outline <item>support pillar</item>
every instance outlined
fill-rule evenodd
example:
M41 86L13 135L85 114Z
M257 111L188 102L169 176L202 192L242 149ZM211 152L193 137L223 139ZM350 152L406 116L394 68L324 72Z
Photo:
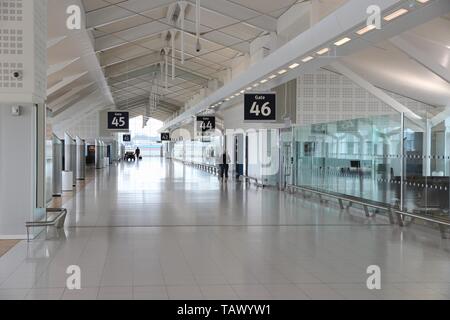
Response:
M0 33L9 35L8 40L1 38L0 42L8 42L0 44L0 52L1 60L0 71L3 75L0 80L0 239L26 239L26 231L25 222L30 221L35 221L45 217L46 194L45 189L45 163L46 111L45 104L47 84L47 0L31 1L21 0L22 10L5 7L1 14L9 19L0 21ZM14 38L15 47L9 45ZM41 231L37 228L31 231L36 232Z

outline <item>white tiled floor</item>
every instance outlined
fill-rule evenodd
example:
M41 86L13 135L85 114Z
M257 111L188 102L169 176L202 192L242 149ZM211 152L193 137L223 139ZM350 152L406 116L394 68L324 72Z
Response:
M250 299L450 299L450 241L441 240L437 232L410 228L402 230L380 218L370 221L339 210L331 203L321 205L313 199L308 199L267 189L246 188L240 185L221 186L215 177L181 164L154 159L135 164L124 164L96 172L97 178L65 204L69 212L66 230L59 238L39 239L30 243L21 242L0 259L0 299ZM373 264L380 265L382 273L382 291L369 291L366 286L366 268ZM66 267L77 264L81 269L82 291L66 290Z

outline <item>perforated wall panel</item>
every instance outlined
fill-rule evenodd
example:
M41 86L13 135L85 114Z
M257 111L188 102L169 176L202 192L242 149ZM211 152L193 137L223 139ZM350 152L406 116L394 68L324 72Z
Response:
M0 0L0 93L4 102L37 103L43 103L46 97L47 75L47 0ZM14 77L13 72L19 72L22 77Z
M311 74L304 74L297 79L297 124L304 125L316 123L330 122L340 120L378 115L394 114L396 111L356 84L347 78L328 71L318 71L317 73ZM414 112L420 113L430 108L430 106L396 94L385 92Z

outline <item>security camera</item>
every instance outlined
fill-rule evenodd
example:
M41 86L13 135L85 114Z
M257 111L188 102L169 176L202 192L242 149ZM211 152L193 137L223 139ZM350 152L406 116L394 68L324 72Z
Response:
M202 49L200 41L200 39L197 39L196 48L196 52L200 52Z
M20 71L15 71L12 73L12 77L17 80L21 80L22 78L22 72Z

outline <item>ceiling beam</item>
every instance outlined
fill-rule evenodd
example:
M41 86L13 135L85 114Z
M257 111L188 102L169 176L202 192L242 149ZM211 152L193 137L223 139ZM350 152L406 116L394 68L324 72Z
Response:
M426 39L409 33L406 33L395 37L389 40L400 50L409 57L442 79L448 83L450 83L450 70L444 66L439 63L434 57L430 56L430 47L437 45L431 43ZM414 44L426 42L426 51ZM448 50L445 46L443 49Z
M86 28L90 29L103 26L109 24L137 15L133 12L143 13L149 11L168 6L174 2L174 0L130 0L128 1L123 1L118 4L110 5L110 6L91 11L86 13Z
M332 46L334 42L346 35L351 37L352 41L342 46L334 47L333 54L328 57L315 59L290 72L273 80L262 86L268 90L284 83L306 72L326 66L339 57L347 56L357 51L366 48L374 43L384 41L444 14L450 12L450 2L446 0L439 0L431 1L427 4L414 7L405 15L397 18L384 25L382 29L370 32L362 37L356 37L355 32L364 26L367 20L366 8L373 4L373 0L349 0L334 11L332 15L327 16L285 44L261 61L254 64L231 81L186 111L164 124L161 131L176 127L197 114L252 84L283 68L287 68L289 64L325 46ZM411 2L407 0L379 0L377 4L384 15L401 6L406 6ZM221 107L226 107L230 103L224 103Z
M90 82L90 83L77 86L60 96L55 99L48 101L48 106L52 111L56 111L57 110L62 106L69 100L74 96L80 93L81 91L94 84L96 82Z
M400 113L404 113L406 117L420 127L423 128L422 118L411 110L393 98L382 90L376 87L356 73L349 68L338 62L334 62L331 66L340 73L351 80L356 84L396 111Z
M47 89L47 96L49 96L55 93L66 86L81 78L87 74L88 74L88 71L86 71L84 72L66 77L64 77L61 81L57 83L53 86L51 88Z
M174 28L178 28L176 25L158 21L153 21L148 23L143 24L124 30L115 33L102 36L95 39L95 51L105 51L128 44L128 43L151 37ZM211 31L211 28L206 28L204 27L202 31L209 32L201 36L201 39L208 41L227 48L230 48L243 53L250 53L250 44L246 41L225 33L218 31ZM185 21L185 26L186 30L195 30L195 24L190 21Z
M240 21L264 31L275 32L277 31L277 19L266 14L262 14L259 12L244 6L237 3L224 0L206 0L201 3L201 7L206 10ZM195 0L187 0L193 5L195 5Z
M78 102L84 99L84 98L92 93L97 90L95 83L93 83L88 86L87 86L77 94L71 97L71 99L66 100L64 104L59 105L57 109L53 110L52 114L53 116L57 116L63 112L70 108Z
M160 8L169 6L175 1L171 0L129 0L116 5L113 5L86 13L86 28L91 29L95 27L99 27L132 17L136 16L135 12L143 13ZM276 32L277 28L277 19L267 14L263 14L257 11L233 2L222 0L207 0L202 3L202 9L210 11L233 19L237 21L241 21L253 27L270 32ZM189 0L190 4L195 6L195 1Z

